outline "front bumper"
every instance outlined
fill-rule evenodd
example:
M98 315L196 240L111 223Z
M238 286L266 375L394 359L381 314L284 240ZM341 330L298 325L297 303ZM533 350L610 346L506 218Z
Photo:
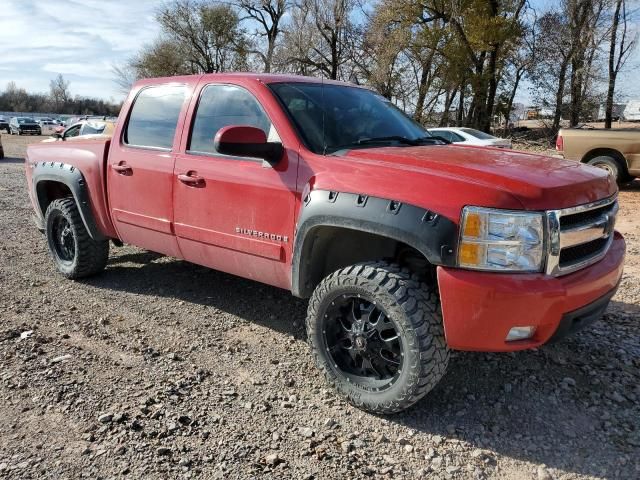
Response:
M480 272L446 267L438 267L438 277L446 340L449 347L458 350L487 351L513 351L537 347L548 341L557 333L560 337L565 329L572 330L576 319L582 318L591 321L599 317L615 292L622 275L625 250L625 241L619 233L615 232L614 240L605 257L593 265L567 275L555 277L544 274L512 274ZM532 338L513 342L505 342L509 330L517 326L536 326L536 331Z

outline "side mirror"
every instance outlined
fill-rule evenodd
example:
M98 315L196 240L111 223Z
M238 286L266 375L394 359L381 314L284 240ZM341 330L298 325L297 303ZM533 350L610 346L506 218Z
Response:
M273 165L279 162L284 152L282 144L275 142L268 142L267 137L264 131L258 128L249 126L239 126L231 125L220 129L216 134L214 140L214 147L216 151L222 154L235 156L260 158Z

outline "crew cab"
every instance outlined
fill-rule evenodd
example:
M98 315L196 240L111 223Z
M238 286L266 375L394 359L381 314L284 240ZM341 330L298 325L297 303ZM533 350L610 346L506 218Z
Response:
M66 277L75 279L100 273L107 265L110 245L130 244L281 288L309 301L306 325L312 357L329 382L350 402L371 412L392 413L409 407L431 390L445 374L451 350L510 351L539 347L601 317L622 276L625 241L614 229L617 208L617 184L602 170L569 161L510 151L454 145L432 136L383 97L365 87L304 77L254 74L209 74L144 80L135 84L124 104L112 137L29 145L26 160L26 174L37 226L44 234L56 268Z

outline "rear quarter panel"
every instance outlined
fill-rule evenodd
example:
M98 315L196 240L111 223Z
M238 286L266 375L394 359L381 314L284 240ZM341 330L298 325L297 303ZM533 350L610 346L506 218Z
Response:
M640 173L640 130L599 130L563 129L561 133L563 140L564 149L563 154L565 158L578 161L583 161L592 151L600 149L608 149L617 151L624 157L627 163L630 173Z
M81 171L87 184L91 203L91 207L97 227L106 237L118 238L108 213L108 202L106 197L105 180L105 171L106 161L111 139L105 138L98 139L86 139L69 142L38 143L29 145L27 149L26 164L27 179L31 200L35 206L34 190L31 173L33 164L43 162L59 162L74 166Z

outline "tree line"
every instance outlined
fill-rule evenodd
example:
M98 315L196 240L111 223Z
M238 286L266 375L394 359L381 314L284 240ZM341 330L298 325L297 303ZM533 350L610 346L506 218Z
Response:
M70 84L60 73L56 78L51 80L49 94L29 93L23 88L18 87L15 82L9 82L5 90L0 92L0 111L6 111L26 113L32 112L37 113L51 113L60 114L83 115L117 116L119 112L120 106L100 99L77 96L72 96L70 89Z
M601 101L606 101L606 126L610 127L618 77L636 43L638 32L626 0L560 0L546 11L538 11L526 0L380 0L373 3L365 0L174 0L159 9L155 17L162 31L154 43L145 46L125 64L114 67L117 81L125 90L138 78L233 71L261 71L320 76L369 86L396 103L421 123L468 126L488 131L498 119L509 119L517 93L526 85L539 107L554 111L550 128L557 132L561 118L567 118L573 126L586 119Z

